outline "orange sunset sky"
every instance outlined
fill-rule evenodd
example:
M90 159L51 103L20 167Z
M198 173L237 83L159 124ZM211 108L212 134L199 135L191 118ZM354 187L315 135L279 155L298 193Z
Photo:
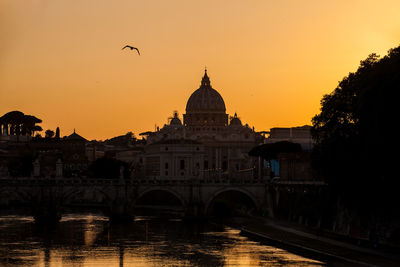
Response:
M305 0L262 1L206 0L199 1L173 0L126 1L94 0L0 0L0 115L16 109L43 119L43 130L60 127L62 136L70 134L74 128L87 139L105 139L131 131L137 135L142 131L154 130L155 124L162 127L174 110L184 114L186 102L192 92L198 88L206 65L212 86L223 96L229 115L237 112L242 121L260 131L276 127L298 126L311 123L311 118L319 112L321 96L332 91L344 76L357 69L359 62L373 52L383 56L388 50L400 44L400 1L341 0L337 1ZM127 43L138 47L142 55L121 48Z

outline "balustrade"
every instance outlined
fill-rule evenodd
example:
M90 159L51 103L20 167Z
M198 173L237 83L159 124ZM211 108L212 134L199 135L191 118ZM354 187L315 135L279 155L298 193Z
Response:
M268 180L262 177L260 178L254 175L253 169L248 170L243 171L227 174L229 173L207 172L200 176L192 176L160 177L159 176L135 177L130 180L107 179L87 178L83 178L75 177L71 178L59 177L54 178L40 177L20 177L16 178L6 177L0 178L0 185L18 185L22 186L33 185L50 185L81 186L102 186L121 185L123 184L128 186L138 184L158 184L181 185L194 183L203 184L265 184Z

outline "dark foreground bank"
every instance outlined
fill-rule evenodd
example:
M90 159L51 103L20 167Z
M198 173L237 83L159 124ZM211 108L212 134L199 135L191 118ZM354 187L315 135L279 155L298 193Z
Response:
M318 260L326 260L329 262L335 262L334 266L400 266L400 255L392 252L373 250L375 249L365 248L352 244L330 238L324 237L301 228L292 226L275 221L257 217L258 218L237 218L223 222L230 226L241 230L241 234L262 242L268 244L286 249L294 253L298 253L306 257L311 257Z

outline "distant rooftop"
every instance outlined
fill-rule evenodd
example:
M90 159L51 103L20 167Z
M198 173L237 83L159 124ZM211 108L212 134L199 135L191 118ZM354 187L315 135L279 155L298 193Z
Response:
M84 142L89 141L75 132L75 128L74 131L71 135L70 135L66 137L66 140L77 141L86 141Z

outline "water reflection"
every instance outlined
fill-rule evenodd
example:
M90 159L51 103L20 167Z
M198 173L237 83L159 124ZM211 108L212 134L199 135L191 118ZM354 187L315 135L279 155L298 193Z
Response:
M107 218L98 214L70 214L64 216L60 223L53 229L40 228L36 227L32 219L25 216L0 216L0 265L9 266L80 266L84 267L95 266L237 266L319 266L324 264L320 262L299 256L278 248L261 244L250 240L246 237L241 236L238 230L223 227L209 223L203 224L185 223L179 220L163 220L155 218L143 217L136 218L134 223L127 225L110 225Z

